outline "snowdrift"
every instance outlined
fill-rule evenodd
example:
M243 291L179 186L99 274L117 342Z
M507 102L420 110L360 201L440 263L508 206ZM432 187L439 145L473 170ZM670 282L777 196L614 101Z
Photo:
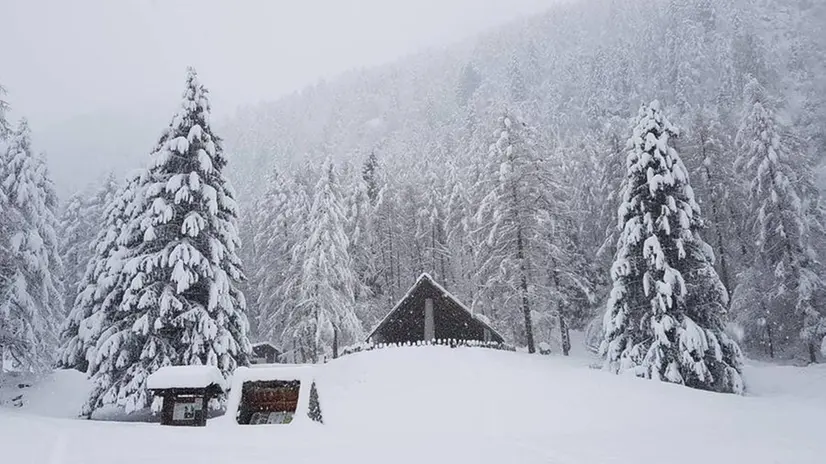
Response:
M154 424L114 423L35 416L39 409L0 409L0 452L4 462L101 464L154 462L159 464L189 462L220 463L322 462L395 463L660 463L822 463L826 444L819 429L826 406L826 368L796 368L755 365L746 372L747 380L755 379L751 396L721 395L627 377L619 377L585 367L588 360L539 356L476 348L430 347L389 348L350 355L314 369L325 425L310 422L285 426L240 426L219 418L209 422L206 428L172 428Z

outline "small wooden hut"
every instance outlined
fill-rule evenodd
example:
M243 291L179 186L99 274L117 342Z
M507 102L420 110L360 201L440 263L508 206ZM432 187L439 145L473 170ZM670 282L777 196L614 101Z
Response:
M250 364L270 364L277 363L281 352L272 344L268 342L260 342L252 344L252 355L250 359Z
M472 311L440 285L429 274L422 274L413 286L368 336L367 341L374 343L401 343L453 339L454 340L476 340L484 342L503 342L504 338L489 325L483 318L475 316Z
M162 398L161 425L186 426L205 426L208 410L209 401L224 394L226 385L222 373L214 366L166 366L151 374L147 380L147 388L156 396Z

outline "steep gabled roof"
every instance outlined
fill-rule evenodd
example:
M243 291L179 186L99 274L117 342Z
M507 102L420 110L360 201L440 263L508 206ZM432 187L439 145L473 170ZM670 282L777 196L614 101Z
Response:
M400 300L396 304L393 308L371 332L367 337L367 341L388 322L396 312L400 310L404 305L415 293L419 289L424 285L428 284L435 288L443 297L451 301L457 307L466 313L472 319L477 322L501 340L505 339L483 319L475 316L473 312L453 295L437 282L427 273L423 273L418 278L414 284Z

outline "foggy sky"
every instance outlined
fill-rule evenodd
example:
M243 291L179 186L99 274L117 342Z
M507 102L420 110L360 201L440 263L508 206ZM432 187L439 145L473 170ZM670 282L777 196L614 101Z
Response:
M557 0L168 0L0 0L0 83L8 89L13 119L25 115L32 125L35 147L48 153L52 173L61 195L82 187L110 170L121 172L138 167L179 103L187 65L194 65L211 92L215 117L227 117L240 105L273 99L319 80L356 67L379 65L413 52L458 41L521 16L545 10Z

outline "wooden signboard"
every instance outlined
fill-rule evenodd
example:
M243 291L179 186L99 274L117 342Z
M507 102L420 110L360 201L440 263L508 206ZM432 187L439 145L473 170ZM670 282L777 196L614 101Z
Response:
M300 381L254 381L243 383L241 407L238 416L238 423L247 425L276 423L283 424L291 422L297 408L299 396Z

